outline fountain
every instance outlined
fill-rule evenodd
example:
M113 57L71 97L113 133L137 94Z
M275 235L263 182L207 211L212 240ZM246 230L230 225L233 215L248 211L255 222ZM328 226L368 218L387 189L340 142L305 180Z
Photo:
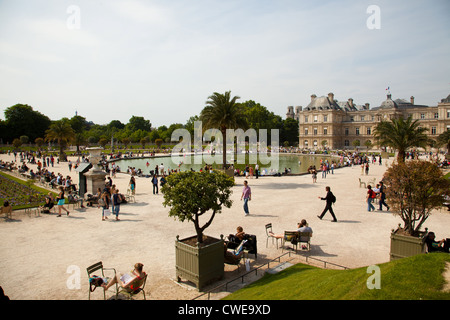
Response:
M85 148L90 153L89 160L93 167L89 171L83 174L86 176L86 192L94 195L97 193L97 189L100 188L102 191L105 186L105 177L107 174L106 172L102 171L98 164L102 158L101 155L103 148L100 148Z

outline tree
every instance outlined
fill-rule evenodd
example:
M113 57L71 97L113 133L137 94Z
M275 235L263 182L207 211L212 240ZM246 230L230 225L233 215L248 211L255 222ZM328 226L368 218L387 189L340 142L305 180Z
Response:
M447 150L447 151L450 155L450 130L446 130L448 131L445 131L438 136L437 141L438 145L442 146L446 146Z
M288 119L283 120L283 125L280 131L280 137L282 141L288 141L290 145L297 145L299 141L299 124L298 120L290 118L286 118Z
M377 124L374 130L374 135L378 145L390 147L398 151L397 162L404 162L406 157L406 152L409 148L416 147L426 147L428 139L427 135L425 133L428 129L420 127L418 120L412 120L411 115L405 120L401 117L397 119L393 119L390 121L382 121Z
M413 236L419 232L421 227L430 214L433 209L441 207L443 204L445 195L450 195L450 181L445 178L441 170L434 164L427 161L413 160L408 162L400 161L389 168L385 173L383 179L386 189L386 196L390 204L401 218L404 223L403 230Z
M44 143L45 142L44 139L39 137L40 138L36 138L34 142L35 142L35 143L38 147L40 149Z
M18 138L21 140L22 144L27 144L29 141L29 137L25 135L22 135Z
M87 128L87 123L85 118L81 116L77 115L76 115L70 119L69 122L75 134L73 140L75 144L77 149L76 153L79 154L80 152L80 145L84 143L85 143L86 140L83 134L84 132Z
M364 143L364 144L367 148L368 150L372 147L372 143L371 140L366 140Z
M19 139L17 138L13 140L12 143L15 149L17 149L22 145L22 141Z
M125 123L124 125L121 121L117 120L112 120L107 126L109 127L107 128L113 129L113 128L117 130L117 131L121 130L125 128Z
M145 149L145 146L148 141L148 139L146 138L141 138L140 140L140 144L141 144L143 149Z
M121 141L124 145L126 149L127 147L131 142L131 141L130 139L125 137L124 139L123 137Z
M64 153L64 149L67 145L74 137L74 132L68 120L67 119L64 119L53 122L50 126L48 130L46 130L46 138L45 136L46 141L57 141L59 146L59 157L60 161L66 161L66 156Z
M259 133L260 128L269 130L276 129L280 130L280 135L279 137L281 141L288 141L292 145L298 143L298 122L294 119L288 119L284 120L279 116L270 111L264 106L252 100L249 100L240 104L241 109L249 128L255 129L259 140L260 140ZM270 133L267 137L267 143L271 145L271 136Z
M129 120L128 124L125 127L126 129L131 131L132 132L139 130L150 132L151 130L151 124L149 120L145 120L144 117L136 116L132 116Z
M158 148L160 148L163 142L163 140L159 138L155 139L155 142Z
M222 134L223 168L227 168L226 155L226 129L236 129L240 128L244 130L247 128L247 123L244 116L241 111L240 105L236 101L240 98L237 96L231 97L231 91L228 91L223 94L215 92L208 98L207 105L201 112L200 117L204 129L218 129Z
M357 150L360 145L360 140L354 140L352 143L353 146L356 147Z
M219 171L209 172L195 172L187 171L168 176L167 182L161 189L164 196L164 201L162 205L170 207L169 215L182 222L186 220L194 223L198 242L203 244L203 233L206 228L210 226L216 214L221 213L223 206L230 208L232 204L230 198L234 184L233 178L229 177L224 173ZM212 213L203 226L200 226L200 217L208 213Z
M51 120L46 116L38 111L34 111L31 106L22 104L17 104L8 108L4 111L7 130L4 132L8 135L3 137L8 141L12 141L14 137L25 135L28 136L30 141L34 141L38 137L42 137L51 124Z

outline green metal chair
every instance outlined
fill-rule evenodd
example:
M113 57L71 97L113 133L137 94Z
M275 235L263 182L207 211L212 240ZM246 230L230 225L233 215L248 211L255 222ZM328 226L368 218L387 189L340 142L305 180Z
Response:
M114 273L114 277L116 277L116 270L113 268L104 268L102 263L101 261L92 265L87 268L88 279L90 279L94 276L94 272L96 272L100 271L101 273L101 277L109 280L112 277L105 277L105 273L104 272L105 270L109 272L111 269ZM93 287L89 284L89 299L90 301L91 292L95 291L95 287L93 291L91 288ZM103 289L104 300L106 300L106 291L102 286L101 289ZM116 283L116 294L117 292L117 285Z
M294 250L297 251L298 242L299 236L299 232L295 231L286 231L285 230L284 235L282 242L282 253L286 242L291 242L292 245ZM295 246L295 250L294 248Z
M131 299L142 291L144 298L145 301L146 299L145 291L144 291L147 278L147 274L146 273L144 277L139 279L133 280L132 284L135 289L125 288L120 286L118 290L116 295L116 299L118 298L119 294L124 296L128 298L126 299Z

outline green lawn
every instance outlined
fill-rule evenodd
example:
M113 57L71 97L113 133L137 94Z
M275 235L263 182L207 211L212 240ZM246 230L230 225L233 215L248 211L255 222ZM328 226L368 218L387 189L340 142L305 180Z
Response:
M3 205L4 200L8 200L12 206L14 210L22 209L30 207L34 207L45 204L45 197L49 191L43 188L37 186L31 181L25 181L21 179L3 172L0 172L0 205ZM52 192L54 196L58 195L54 192Z
M303 264L297 264L277 274L267 274L259 280L225 298L227 300L352 300L450 300L450 292L441 292L445 282L443 275L446 261L450 263L450 254L439 253L423 254L378 265L380 272L380 289L368 289L367 282L373 283L372 278L373 272L368 273L367 267L348 270L337 270L323 269Z

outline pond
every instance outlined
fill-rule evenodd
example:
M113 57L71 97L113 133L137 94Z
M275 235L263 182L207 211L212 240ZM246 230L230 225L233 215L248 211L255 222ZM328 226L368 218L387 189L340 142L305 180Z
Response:
M112 160L109 162L114 162L120 167L121 171L126 171L128 167L133 167L142 170L143 174L148 174L155 169L156 165L161 166L162 163L165 170L177 169L184 171L192 169L198 171L207 164L212 164L214 169L222 166L216 163L221 162L222 157L220 154L215 156L201 155L170 156L172 155L140 158L128 158ZM303 154L276 154L277 157L267 157L267 161L261 161L261 157L258 162L260 167L260 171L266 170L267 174L271 171L284 172L286 167L293 174L297 174L306 173L308 168L313 164L318 168L322 160L326 160L330 163L334 161L339 164L340 158L336 156L325 155ZM245 164L238 164L242 162L238 159L235 167L242 170L245 168ZM246 163L254 167L255 161L250 162L247 154ZM253 160L256 157L249 157Z

